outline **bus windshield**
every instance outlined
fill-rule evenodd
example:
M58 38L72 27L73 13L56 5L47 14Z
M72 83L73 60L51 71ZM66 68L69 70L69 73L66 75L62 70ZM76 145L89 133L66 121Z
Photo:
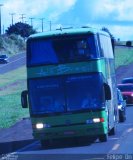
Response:
M30 40L28 43L28 55L27 53L28 61L28 66L45 65L52 64L65 63L82 61L86 61L90 59L97 58L97 47L95 43L95 36L92 34L88 35L72 36L68 36L52 38L46 39L48 38L34 40Z
M85 74L81 75L74 75L57 77L53 78L37 79L33 79L29 80L29 93L31 108L32 114L38 114L55 113L59 112L60 113L78 111L89 109L93 110L98 109L102 107L104 102L103 83L100 74L84 75Z

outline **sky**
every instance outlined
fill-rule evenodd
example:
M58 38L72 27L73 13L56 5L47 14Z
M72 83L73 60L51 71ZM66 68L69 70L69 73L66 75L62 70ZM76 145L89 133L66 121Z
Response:
M95 28L100 29L104 27L108 28L111 33L116 39L125 40L133 40L133 0L31 0L0 0L0 4L4 4L1 8L1 16L2 32L8 28L12 23L12 15L13 13L13 23L22 22L27 23L31 25L31 18L35 18L32 21L33 28L35 28L38 32L42 32L42 17L43 19L43 30L45 31L50 30L50 25L52 30L61 27L74 27L89 26ZM23 15L24 18L22 20L22 13Z

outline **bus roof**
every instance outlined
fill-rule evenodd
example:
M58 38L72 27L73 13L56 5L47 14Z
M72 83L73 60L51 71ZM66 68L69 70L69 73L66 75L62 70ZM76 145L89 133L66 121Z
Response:
M108 33L101 30L99 30L89 27L85 28L84 27L80 28L67 28L65 29L61 28L53 31L49 31L40 33L34 34L29 37L29 39L39 38L48 37L58 36L69 35L84 34L88 34L86 33L90 34L88 33L96 34L98 33L103 34L107 36L109 36L109 35Z

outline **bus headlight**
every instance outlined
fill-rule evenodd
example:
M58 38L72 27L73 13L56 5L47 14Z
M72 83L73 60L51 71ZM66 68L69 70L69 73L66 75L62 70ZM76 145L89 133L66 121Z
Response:
M118 109L122 109L122 105L118 105Z
M36 130L37 129L50 128L52 126L49 124L37 123L35 126Z
M95 123L104 122L105 121L104 118L93 118L93 122Z
M36 126L37 129L41 129L44 128L44 124L42 123L37 123Z
M99 123L100 122L100 118L94 118L93 121L95 123Z
M86 124L97 123L104 122L105 121L104 118L92 118L94 119L90 119L86 120Z

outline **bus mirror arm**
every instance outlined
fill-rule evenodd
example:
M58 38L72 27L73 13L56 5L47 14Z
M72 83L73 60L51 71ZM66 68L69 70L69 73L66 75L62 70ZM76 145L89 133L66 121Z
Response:
M114 55L115 51L115 40L112 36L111 41L113 52Z
M28 108L28 92L29 91L26 90L22 91L21 96L21 102L22 108Z
M109 85L105 83L104 82L104 86L105 96L105 100L111 100L111 90Z

